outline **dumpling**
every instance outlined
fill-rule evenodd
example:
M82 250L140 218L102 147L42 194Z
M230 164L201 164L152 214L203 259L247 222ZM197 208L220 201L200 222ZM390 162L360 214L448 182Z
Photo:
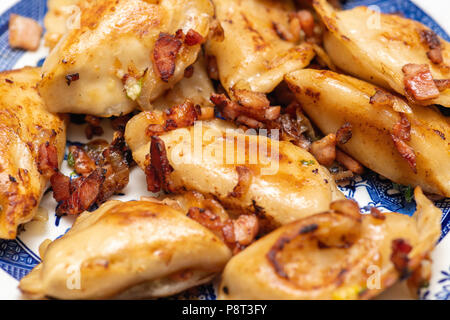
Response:
M211 195L223 204L228 211L234 211L238 214L247 213L256 214L269 229L295 220L304 216L327 210L331 201L342 197L328 171L317 163L312 155L305 150L287 142L279 142L260 135L247 135L237 130L234 126L223 120L199 121L193 126L181 128L163 133L156 137L151 132L157 125L153 126L158 120L156 113L147 111L137 115L128 122L125 133L126 140L138 165L149 174L149 163L161 161L165 167L156 170L168 174L165 191L174 192L189 190L197 191L205 195ZM154 157L153 151L147 160L153 140L158 148L165 149L166 156L159 159L164 150ZM172 173L168 167L174 168Z
M349 199L332 203L330 211L305 218L279 228L256 242L230 260L224 271L219 291L219 299L312 299L368 299L377 295L400 279L419 271L428 261L427 255L431 252L440 236L440 221L442 213L423 194L417 187L414 194L419 207L413 217L396 213L381 214L375 207L370 215L361 215L357 204Z
M261 93L269 93L283 80L283 76L292 71L304 68L313 58L315 54L312 45L305 43L300 44L282 39L279 34L281 29L290 33L290 19L289 14L294 12L295 8L292 1L254 0L220 0L215 2L215 16L223 31L223 37L220 31L218 35L213 35L206 44L206 50L207 54L216 58L221 84L230 94L231 88L248 90Z
M389 14L380 14L365 7L357 7L351 10L337 11L324 0L314 0L314 6L328 30L324 37L324 45L327 52L336 66L345 71L357 77L386 88L390 88L406 97L412 102L423 105L439 104L450 108L450 81L446 81L450 76L450 43L437 36L434 32L418 22L395 15Z
M380 89L369 83L329 71L312 70L308 69L290 74L285 78L301 105L302 109L324 134L336 133L343 125L351 125L351 138L344 144L337 145L344 151L367 167L393 181L404 185L421 186L424 191L450 197L450 146L448 142L450 135L450 120L433 107L425 107L409 105L401 98Z
M40 77L40 68L26 68L19 70L9 71L0 73L0 239L15 239L18 226L31 220L35 214L48 180L61 161L64 154L65 145L66 125L64 118L46 111L43 102L39 96L36 87Z
M43 79L39 87L39 91L51 112L83 113L105 117L129 113L139 105L143 109L151 108L150 102L157 98L183 78L185 69L196 61L201 44L208 35L210 19L213 13L213 7L209 0L190 0L186 1L164 0L160 1L128 0L110 1L100 0L79 3L81 8L80 28L69 30L50 54L43 65Z
M28 275L21 280L19 287L25 295L35 298L49 297L63 299L142 298L151 298L169 296L194 286L208 282L222 269L231 256L231 252L225 244L211 232L193 220L186 217L183 213L163 204L149 201L135 201L129 202L109 201L93 212L86 212L80 215L71 229L63 237L52 242L43 253L42 262Z

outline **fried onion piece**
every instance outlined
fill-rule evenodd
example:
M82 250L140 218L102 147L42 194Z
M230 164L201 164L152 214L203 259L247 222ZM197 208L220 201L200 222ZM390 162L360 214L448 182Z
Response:
M376 296L402 278L409 275L420 267L422 261L427 258L439 238L441 212L425 197L418 187L415 192L419 206L416 213L413 217L396 213L388 213L381 219L372 215L361 215L356 204L348 199L333 204L330 211L301 219L280 228L255 242L238 255L234 256L225 268L220 286L219 299L368 299Z

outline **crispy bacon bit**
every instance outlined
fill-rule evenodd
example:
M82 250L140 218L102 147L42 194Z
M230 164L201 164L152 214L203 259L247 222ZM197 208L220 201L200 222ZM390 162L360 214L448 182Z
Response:
M176 38L175 36L163 33L160 33L159 37L155 44L153 52L153 60L155 68L159 76L163 82L168 82L173 75L175 71L175 64L177 56L180 50L183 42Z
M402 158L406 160L413 171L415 173L417 173L416 162L416 156L413 149L402 139L391 133L391 137L397 150Z
M384 220L386 219L385 215L379 210L375 207L371 207L370 212L371 216L375 218L375 219Z
M437 98L439 95L439 91L433 79L429 66L426 64L419 65L417 64L406 64L402 69L404 76L404 82L405 90L408 96L413 98L414 100L421 101Z
M439 91L441 92L450 88L450 79L434 79L434 82Z
M411 125L408 119L405 115L404 113L400 113L400 122L396 123L393 128L392 134L401 139L405 141L410 141L411 137L410 133L411 129Z
M145 174L146 174L148 190L152 192L159 192L161 189L167 193L171 192L173 191L172 182L170 179L170 174L174 171L168 160L165 146L164 141L160 138L156 136L151 136L150 153L150 159L148 159L149 162L145 169Z
M338 149L336 149L336 161L340 163L349 170L357 174L362 174L364 171L364 167L357 161L345 153Z
M402 279L409 275L410 271L409 270L409 262L410 260L408 256L412 249L412 246L407 243L404 239L396 239L392 241L392 253L390 258L392 263L393 263L395 268L400 274Z
M234 254L236 254L255 240L259 230L259 223L257 217L254 215L241 215L236 220L226 219L221 219L219 216L208 209L204 209L196 207L191 207L186 215L210 230L220 238L232 249Z
M233 89L233 94L237 101L237 102L230 100L223 94L214 94L209 98L221 112L223 117L230 120L235 120L240 116L245 116L246 118L241 118L242 121L252 125L260 126L259 122L264 122L274 120L278 118L280 113L281 108L278 106L270 106L270 102L264 94L252 92L244 89ZM258 122L250 122L247 118L251 118Z
M40 145L39 147L37 164L38 168L40 174L49 179L54 173L58 171L58 158L57 151L56 147L47 142Z
M70 186L70 197L67 199L62 201L57 208L56 213L61 216L65 214L74 215L89 209L95 202L98 196L102 184L104 180L104 169L99 168L86 177L80 177L71 181ZM53 189L67 188L57 185L52 185ZM60 182L57 179L55 183Z
M96 169L96 165L94 160L90 158L86 151L85 151L80 147L74 145L69 147L69 151L72 156L74 160L74 168L76 173L82 175L87 175L94 171Z
M173 107L163 113L160 123L150 124L147 128L146 132L147 136L161 135L162 133L179 128L192 126L202 115L202 110L199 106L195 106L190 100L186 100L181 104ZM211 112L205 109L205 111L206 113Z
M43 30L37 21L30 18L25 17L15 14L11 14L9 22L9 43L12 48L19 48L31 51L35 51L39 48L41 35Z
M216 57L211 55L207 55L206 57L207 71L209 78L213 79L214 80L219 80L219 72Z
M190 29L186 34L184 39L184 43L189 46L193 46L198 44L202 44L205 40L203 36L196 31L192 29Z
M378 106L383 106L392 107L394 104L394 99L393 95L386 91L378 88L375 88L375 93L370 99L370 104L372 104Z
M122 190L128 183L129 179L129 169L131 162L131 153L125 143L123 132L117 131L110 145L105 141L101 140L91 142L83 148L79 147L70 147L71 153L74 159L76 170L84 175L71 180L57 171L50 179L54 191L53 196L59 203L57 210L58 215L68 214L73 215L78 214L88 209L95 203L100 204L105 201L112 195L118 191Z
M65 76L66 82L68 86L70 86L72 82L77 81L80 79L79 73L75 73L73 74L69 74Z
M85 115L85 120L88 124L85 129L85 134L88 140L92 139L94 135L95 136L101 136L104 132L102 127L101 126L101 121L99 117L97 117L90 115Z
M257 235L259 230L259 225L257 217L254 215L240 215L237 220L233 220L234 231L235 241L241 246L246 246L252 243Z
M439 64L443 62L442 49L441 42L439 38L435 32L429 29L425 30L422 30L419 32L422 43L423 43L427 46L429 50L427 53L428 58L435 64Z
M314 28L315 26L314 22L314 18L312 14L309 10L301 10L297 12L297 16L299 17L300 23L302 29L305 33L306 37L313 37L314 35Z
M238 181L232 192L230 194L231 197L240 198L245 194L246 194L251 184L252 178L252 172L247 167L243 166L236 166L236 170L238 175Z
M320 140L316 141L311 144L310 152L312 153L319 163L325 166L330 166L334 161L336 157L336 134L329 134Z
M340 127L336 133L336 139L337 143L341 144L345 144L346 143L351 139L352 135L352 125L348 122L346 122Z
M54 199L58 202L61 201L68 200L70 196L70 178L66 176L59 172L56 172L58 173L53 174L50 180L53 190L53 195Z

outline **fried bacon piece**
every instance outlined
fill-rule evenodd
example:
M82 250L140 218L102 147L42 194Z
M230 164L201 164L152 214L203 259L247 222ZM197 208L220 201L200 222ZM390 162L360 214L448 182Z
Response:
M312 153L319 163L325 166L331 166L334 161L336 157L336 135L331 133L326 136L320 140L316 141L311 144L310 152Z
M434 79L434 82L439 91L441 92L450 88L450 79Z
M147 160L148 163L145 168L145 172L147 181L148 190L151 192L158 192L162 190L167 193L174 191L172 186L172 182L169 175L173 172L173 168L170 164L167 155L165 145L163 140L157 136L152 136L151 139L149 159L148 157Z
M56 210L56 214L61 216L66 214L71 215L75 215L87 210L95 203L100 192L101 186L105 178L103 169L99 168L86 177L80 177L70 181L70 195L68 199L65 199L60 202ZM53 190L57 190L58 194L54 195L55 199L60 199L66 196L67 189L65 180L59 178L57 179L51 179ZM63 186L59 183L65 184Z
M364 171L364 167L357 161L345 153L338 149L336 149L336 161L340 163L349 170L357 174L362 174Z
M351 139L352 135L352 126L350 123L346 122L345 124L340 127L336 133L336 139L337 143L341 144L345 144L346 143Z
M53 188L53 195L54 199L58 202L66 200L68 200L70 196L70 178L66 176L59 172L57 172L51 176L50 181Z
M40 40L42 34L43 28L35 20L15 14L11 14L9 22L9 43L12 48L19 48L30 51L35 51L39 48Z
M269 101L264 94L251 92L251 91L240 89L234 89L233 94L237 101L233 101L229 99L223 94L213 94L210 99L226 119L235 120L241 116L245 116L245 118L242 117L239 119L244 120L248 124L253 124L260 128L260 123L277 119L279 117L281 109L279 106L271 106ZM251 122L247 120L249 118L256 120L256 122Z
M399 272L400 276L402 279L409 275L410 272L408 267L410 259L409 260L408 254L411 252L412 248L404 239L396 239L392 241L392 248L391 261L394 265L395 269Z
M219 237L232 249L234 254L236 254L252 243L257 235L259 230L259 225L257 217L254 215L240 215L236 220L228 219L222 219L210 210L196 207L191 207L186 215L210 230Z
M400 121L394 125L393 129L392 134L401 139L405 141L410 141L411 137L410 133L411 129L411 125L408 119L405 115L404 113L400 113Z
M83 147L71 146L70 151L74 161L74 166L77 173L83 175L71 180L59 172L54 173L50 179L53 190L53 196L59 203L57 210L57 215L75 215L89 209L94 203L100 204L107 200L110 196L123 189L129 182L129 168L131 164L131 153L125 143L124 137L122 132L116 131L113 140L110 145L105 141L100 140L91 142Z
M180 50L182 45L182 41L175 36L164 33L160 33L159 37L155 44L153 52L153 60L156 71L163 82L168 82L173 75L175 71L175 64L178 53Z
M179 128L192 126L198 119L206 120L209 116L211 119L214 115L212 108L207 107L202 109L200 106L194 106L191 100L186 100L181 104L173 107L163 112L162 116L156 116L156 121L148 126L146 132L147 136L151 136L160 135L165 132Z
M415 173L417 173L416 162L416 156L413 149L402 139L394 134L391 134L391 137L397 150L402 158L406 160L413 171Z
M194 30L192 29L190 29L186 34L184 38L184 43L189 46L193 46L195 45L204 43L205 41L204 37Z
M406 64L402 69L404 76L404 83L405 89L407 96L414 99L414 100L421 101L437 98L439 95L439 91L433 79L429 66L426 64L419 65L417 64Z
M377 219L381 220L385 220L386 218L386 217L380 210L375 207L371 207L370 212L371 216Z
M238 182L231 193L230 194L231 197L239 198L243 196L248 190L251 184L252 178L252 172L247 167L243 166L236 166L236 170L238 174Z
M386 91L378 88L375 88L375 93L370 99L370 104L372 104L378 106L385 106L392 107L394 104L394 99L393 95Z
M439 38L435 32L429 29L425 29L427 30L421 30L419 33L421 41L421 42L427 46L429 50L427 53L428 58L435 64L440 64L443 62L442 49L441 43Z
M37 162L39 173L41 173L44 177L49 178L56 172L58 171L58 158L57 151L56 147L48 142L39 145L38 156L38 160Z

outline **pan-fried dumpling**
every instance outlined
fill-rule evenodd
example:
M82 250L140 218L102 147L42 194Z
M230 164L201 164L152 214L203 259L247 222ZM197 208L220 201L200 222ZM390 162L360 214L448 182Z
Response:
M169 296L194 286L208 282L222 269L231 256L230 250L217 236L181 212L161 203L146 201L135 201L129 202L109 201L93 212L86 212L80 215L71 229L63 237L52 242L43 253L42 262L31 273L21 280L19 288L27 295L36 298L50 297L64 299L140 298L149 298Z
M331 201L342 197L328 171L317 163L312 155L305 150L287 142L279 142L263 136L249 135L237 131L226 121L217 119L210 121L200 121L194 126L178 129L161 134L159 138L163 141L167 152L167 158L173 170L168 179L173 183L170 191L175 192L180 188L199 192L205 195L211 195L221 202L228 210L235 211L239 214L246 213L255 214L263 220L263 224L270 228L293 221L304 216L327 210ZM125 137L135 160L142 169L146 170L148 163L146 159L150 152L151 138L148 134L149 125L154 124L155 113L147 111L139 114L129 121L126 128Z
M129 113L138 105L144 109L151 107L150 103L183 78L185 69L196 61L201 44L208 34L210 19L214 8L209 0L190 0L186 1L164 0L160 1L128 0L111 1L101 0L80 3L82 12L80 26L66 33L45 61L43 68L43 79L38 89L50 111L58 112L84 113L105 117Z
M448 142L450 135L450 120L433 107L410 106L402 99L363 81L329 71L309 70L296 71L285 78L301 105L302 109L324 134L336 133L345 124L351 125L351 138L344 144L338 144L339 147L367 167L395 182L405 185L421 186L425 191L445 196L450 196L450 146Z
M18 226L31 220L35 214L47 182L51 175L58 166L64 154L65 143L66 125L63 118L47 111L36 89L37 84L40 79L40 68L25 68L20 70L10 71L0 73L0 239L12 239L16 237Z
M283 76L289 72L303 68L309 64L315 54L312 46L306 43L298 44L280 38L280 30L290 30L290 20L289 16L295 9L292 1L254 0L241 1L237 0L221 0L215 2L215 16L223 31L223 37L219 35L213 35L205 46L207 54L215 57L218 65L220 80L223 86L229 93L232 88L241 89L264 93L270 92L283 80Z
M219 299L355 299L366 299L376 296L398 280L421 268L440 236L440 221L442 213L423 194L419 187L414 194L419 207L413 217L396 213L383 214L373 207L371 215L361 215L357 204L349 199L332 203L331 211L307 217L280 228L254 243L231 259L224 271L219 291Z
M324 0L315 0L314 5L328 30L324 37L324 46L336 66L353 75L386 88L390 88L406 97L414 103L424 105L439 104L450 108L450 93L448 81L438 81L450 78L450 43L437 36L434 32L418 22L395 15L389 14L380 14L365 7L357 7L351 10L337 11Z

